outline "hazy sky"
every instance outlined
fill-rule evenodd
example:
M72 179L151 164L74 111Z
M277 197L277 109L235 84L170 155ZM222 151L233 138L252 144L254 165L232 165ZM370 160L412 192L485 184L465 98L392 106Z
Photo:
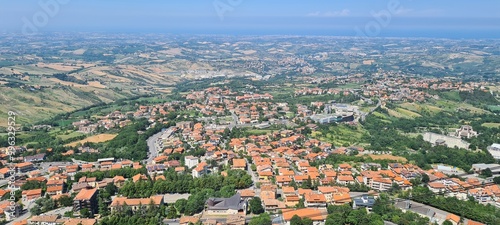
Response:
M210 34L302 34L325 35L406 36L495 37L500 38L500 1L496 0L354 0L347 1L333 0L183 0L14 0L0 0L0 32L20 32L24 30L41 32L50 31L90 31L135 32L187 33ZM57 3L48 7L44 7L42 3Z

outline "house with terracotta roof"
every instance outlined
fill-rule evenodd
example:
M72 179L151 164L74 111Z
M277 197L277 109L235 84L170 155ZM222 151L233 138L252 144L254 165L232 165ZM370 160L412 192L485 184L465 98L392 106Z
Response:
M238 169L245 170L247 169L247 165L245 159L233 159L233 164L232 168L234 169Z
M63 223L63 220L61 220L59 215L40 215L38 216L34 216L27 220L28 225L58 225Z
M344 191L348 193L349 193L349 189L347 188L336 187L330 186L319 186L318 188L318 192L324 195L328 204L333 202L333 196L335 193L344 192Z
M312 220L314 225L315 224L324 224L326 220L328 214L326 209L324 208L304 208L300 209L283 209L282 212L282 218L286 225L290 225L290 222L293 216L296 215L302 218L308 218Z
M5 168L1 168L0 171L0 179L4 179L10 176L10 169L6 167Z
M263 199L262 201L264 205L265 211L268 212L278 212L278 211L286 208L286 207L285 203L280 201L276 199L272 199L268 198L270 199Z
M113 179L114 185L118 187L124 186L122 185L125 183L126 179L122 176L115 176Z
M12 220L18 217L21 210L20 204L16 203L13 205L11 205L11 201L7 200L3 200L5 201L0 201L0 218L2 218L8 221Z
M385 191L389 190L392 186L392 180L388 178L377 177L372 180L371 185L370 187L375 190L381 191Z
M438 181L433 181L435 182L429 182L427 185L429 189L430 190L435 193L443 192L446 191L446 187L443 183Z
M305 195L309 194L313 192L311 189L308 189L298 188L298 194L301 198Z
M247 200L252 198L255 197L256 194L254 190L250 189L245 189L243 190L239 190L240 195L242 199L247 199Z
M42 189L34 189L32 190L28 190L22 191L22 197L23 201L27 201L34 200L40 198L41 198L42 194Z
M336 205L341 205L353 202L350 196L349 192L337 192L332 195L332 203Z
M449 221L454 225L458 225L460 221L460 217L454 214L450 213L446 216L446 219L444 219Z
M184 225L195 224L200 221L200 220L199 216L182 216L179 221L179 225Z
M73 211L76 212L80 212L81 209L88 209L90 212L95 213L97 212L97 199L98 189L96 188L84 188L77 194L73 200Z
M156 195L149 198L135 198L119 197L115 197L112 202L109 206L112 212L118 210L125 205L131 208L132 211L135 211L146 208L150 205L152 204L155 206L160 206L164 204L165 204L163 195Z
M295 207L298 203L299 205L300 199L300 197L298 195L294 194L295 195L289 195L285 196L285 200L284 204L285 202L286 207Z
M63 193L63 185L57 185L55 186L47 186L46 194L51 195L59 195Z
M276 176L276 184L278 184L278 186L285 186L289 185L292 180L293 179L288 176Z
M486 224L482 223L476 221L470 220L466 220L468 221L464 224L469 225L484 225Z
M346 175L339 175L341 176L337 176L336 183L344 185L350 184L354 184L355 182L354 178L352 176Z
M318 208L325 207L326 207L327 203L325 195L320 193L310 193L305 195L304 196L305 200L304 202L306 207Z
M207 174L207 172L208 166L206 162L200 162L192 171L192 176L195 178L201 177L202 176L206 174Z
M97 220L95 219L89 218L91 219L81 218L70 218L62 225L93 225L97 224Z
M10 193L10 190L2 189L0 189L0 199L8 193Z
M36 169L33 164L34 163L28 162L22 162L24 163L19 163L15 165L15 167L17 171L17 172L21 173L25 173Z
M270 177L274 176L273 175L273 172L271 171L260 171L259 173L258 171L259 181L266 181L270 179Z
M338 171L350 171L352 168L352 166L348 164L344 163L343 164L339 164L338 169Z
M294 187L288 186L283 186L282 189L283 196L294 195L296 195L296 191L295 191Z
M132 177L132 181L135 183L141 181L146 181L149 179L145 176L147 175L142 174L138 174Z

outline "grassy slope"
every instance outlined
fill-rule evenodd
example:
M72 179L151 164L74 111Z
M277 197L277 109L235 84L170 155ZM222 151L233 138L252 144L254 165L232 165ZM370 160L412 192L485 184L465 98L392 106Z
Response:
M47 89L32 91L24 89L4 87L0 86L0 91L2 94L0 98L1 103L0 108L0 114L5 115L11 110L17 111L19 115L15 122L18 124L27 123L31 123L42 120L59 113L68 112L100 102L110 102L114 100L127 97L125 95L117 93L112 90L104 89L89 88L89 90L84 90L68 87L64 89L59 88L55 89ZM7 117L3 115L0 119L0 126L5 126L7 122Z

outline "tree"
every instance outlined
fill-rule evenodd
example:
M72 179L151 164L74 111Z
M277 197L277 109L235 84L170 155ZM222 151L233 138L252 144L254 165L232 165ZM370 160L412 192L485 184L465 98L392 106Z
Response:
M229 186L225 186L221 188L220 193L221 197L228 198L236 194L235 187L234 185L227 185Z
M421 180L423 184L424 183L428 183L430 180L429 176L427 174L423 173L422 176Z
M291 219L290 221L290 225L302 225L302 221L301 217L297 216L299 215L294 215Z
M493 180L495 184L500 184L500 177L494 177Z
M80 211L80 216L83 218L89 218L91 216L91 212L87 209L85 208L81 210Z
M264 212L264 208L263 208L261 199L259 197L255 197L251 199L249 203L249 206L251 213L256 214L260 214Z
M37 215L38 215L42 213L42 212L39 206L37 205L36 205L32 208L31 208L30 212L32 213L30 214Z
M369 222L367 218L367 211L364 209L359 209L351 211L347 217L346 222L347 222L353 225L361 225L368 224Z
M481 171L481 175L487 177L489 177L493 176L492 172L490 168L488 168L486 169Z
M73 199L71 197L64 195L62 196L58 199L58 201L59 205L64 206L66 207L74 205L73 204Z
M272 225L272 221L270 215L266 213L263 213L256 217L254 217L250 220L249 225Z
M166 217L166 218L170 219L177 218L177 212L174 206L175 205L171 205L168 209L167 212L168 210Z
M294 179L293 178L289 184L289 186L293 187L296 191L298 188L298 186Z
M441 224L444 225L453 225L453 223L451 221L447 220L446 220Z
M108 216L109 214L109 210L106 203L104 201L102 197L99 197L98 200L98 213L102 216Z
M304 197L303 197L299 199L299 203L297 203L296 208L300 208L298 209L302 208L305 208L305 202Z
M394 182L391 187L388 191L390 193L398 192L402 189L401 188L398 184Z
M177 209L177 211L181 214L182 214L186 211L185 210L187 204L187 200L185 199L178 199L175 203L175 209Z
M313 221L309 218L306 218L302 219L302 225L313 225Z

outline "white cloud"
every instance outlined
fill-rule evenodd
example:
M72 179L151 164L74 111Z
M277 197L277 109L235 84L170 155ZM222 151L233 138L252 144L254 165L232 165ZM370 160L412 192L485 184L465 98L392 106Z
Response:
M395 13L395 15L399 16L418 17L437 16L441 15L443 12L442 10L433 8L419 10L411 9L403 7L400 7Z
M342 17L349 16L350 14L350 10L346 9L342 9L344 10L336 11L329 11L324 13L318 12L320 11L310 13L305 16L314 17Z

